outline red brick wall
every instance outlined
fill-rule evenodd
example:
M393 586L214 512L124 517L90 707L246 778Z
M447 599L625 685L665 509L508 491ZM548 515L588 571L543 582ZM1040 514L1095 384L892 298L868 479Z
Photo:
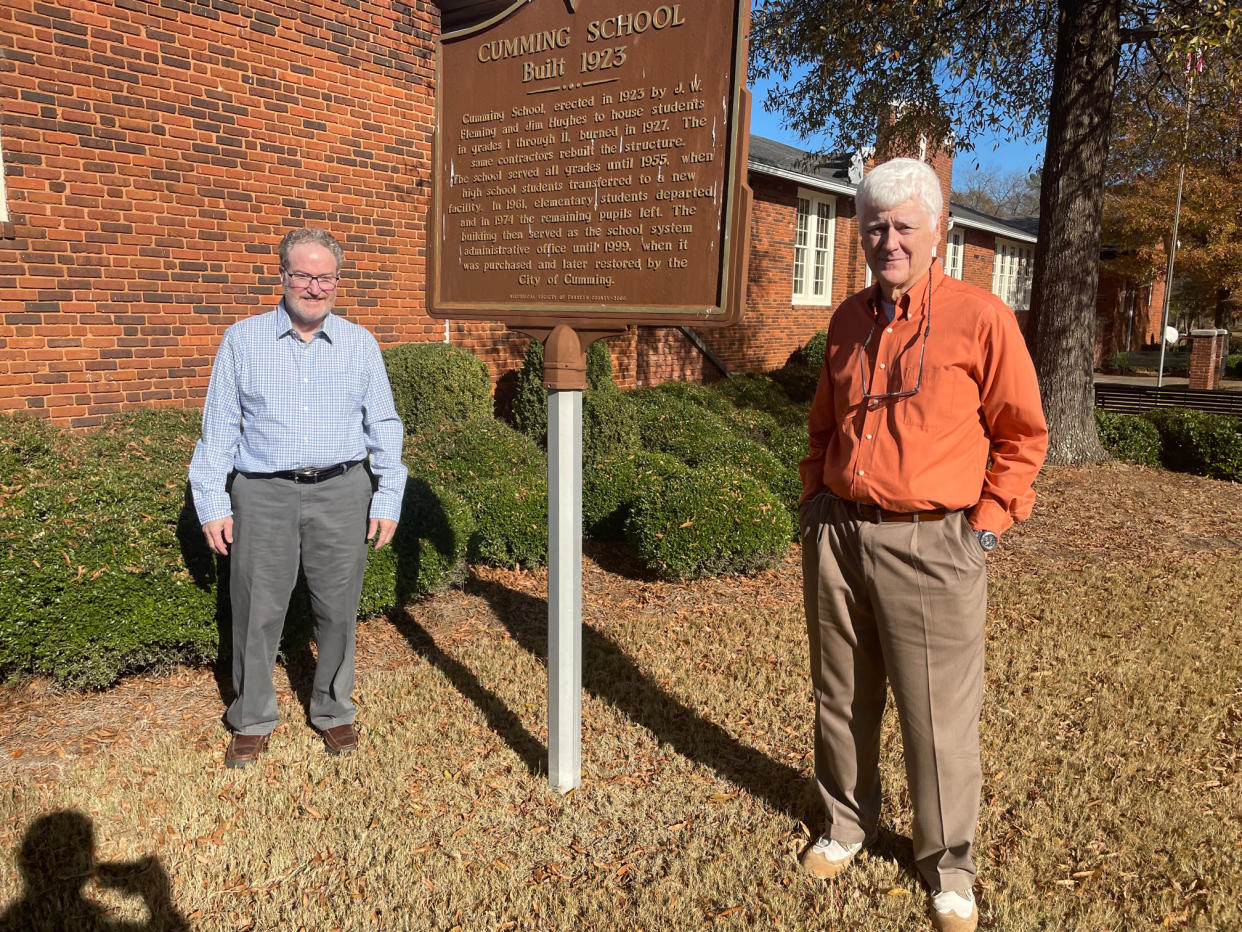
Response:
M330 228L346 246L348 267L337 306L387 343L443 338L444 325L424 315L425 231L433 108L433 45L439 12L429 0L251 0L244 4L221 0L0 0L0 122L11 220L0 237L0 409L27 409L70 425L92 425L103 414L137 404L200 404L213 354L227 324L273 306L279 295L275 246L286 230L312 223Z

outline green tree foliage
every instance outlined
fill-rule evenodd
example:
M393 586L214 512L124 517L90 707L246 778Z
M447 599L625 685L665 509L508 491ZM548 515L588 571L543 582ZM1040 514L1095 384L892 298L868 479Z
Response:
M1123 60L1127 71L1154 57L1168 63L1194 45L1224 46L1237 41L1242 21L1229 0L1072 0L1021 2L970 0L761 0L752 19L752 60L756 74L775 79L766 103L804 136L826 133L831 144L857 149L859 140L876 139L879 154L916 150L920 139L931 145L952 138L958 151L969 151L973 139L985 131L1015 136L1048 125L1041 191L1039 244L1035 261L1030 333L1050 428L1050 462L1086 462L1103 456L1095 428L1090 390L1094 340L1094 319L1105 161L1111 129L1114 88Z

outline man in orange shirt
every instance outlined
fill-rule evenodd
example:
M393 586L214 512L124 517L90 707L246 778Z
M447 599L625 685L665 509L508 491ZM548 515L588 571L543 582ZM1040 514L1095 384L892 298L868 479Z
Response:
M914 817L914 850L918 869L932 893L932 916L937 929L963 932L977 928L972 851L981 790L978 726L982 696L987 554L1011 523L1029 516L1034 499L1032 485L1046 452L1047 435L1034 368L1012 310L992 294L947 276L934 258L943 203L938 180L930 167L914 159L893 159L865 176L856 195L862 246L876 283L845 301L830 320L825 360L809 419L809 456L800 463L804 593L816 703L815 766L818 787L826 809L826 831L802 856L803 868L820 879L838 876L876 835L882 798L877 762L886 682L890 682L897 705Z

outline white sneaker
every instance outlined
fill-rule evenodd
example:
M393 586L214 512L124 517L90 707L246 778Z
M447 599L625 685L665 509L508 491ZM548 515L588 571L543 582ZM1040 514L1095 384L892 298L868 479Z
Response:
M845 870L863 846L862 842L844 844L823 834L813 845L805 851L801 859L802 866L809 874L820 879L832 879Z
M973 890L968 890L964 894L956 891L937 891L932 894L932 903L936 928L945 932L972 932L977 927L978 917Z

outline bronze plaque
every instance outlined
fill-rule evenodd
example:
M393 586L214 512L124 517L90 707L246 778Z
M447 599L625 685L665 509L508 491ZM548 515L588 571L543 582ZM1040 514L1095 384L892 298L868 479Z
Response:
M498 320L520 327L566 323L576 327L732 323L741 315L750 193L745 183L748 97L745 92L747 6L744 0L687 0L662 4L639 0L516 0L483 21L457 26L448 16L437 54L437 109L428 300L432 316ZM497 10L495 2L475 8Z

